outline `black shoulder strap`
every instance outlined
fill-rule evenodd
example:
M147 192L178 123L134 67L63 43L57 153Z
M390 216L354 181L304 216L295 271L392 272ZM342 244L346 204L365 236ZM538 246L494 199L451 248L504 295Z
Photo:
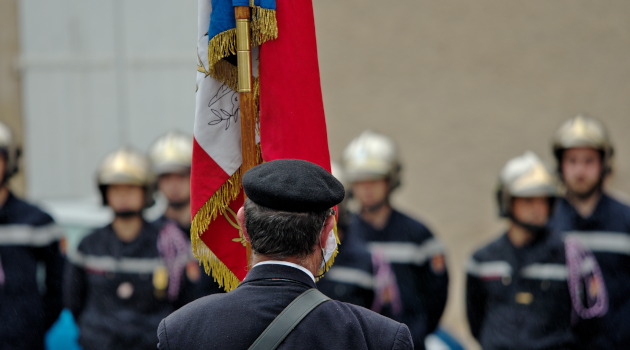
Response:
M263 332L249 348L249 350L271 350L276 348L297 325L308 314L316 307L322 303L331 299L313 287L303 293L291 302L272 322Z

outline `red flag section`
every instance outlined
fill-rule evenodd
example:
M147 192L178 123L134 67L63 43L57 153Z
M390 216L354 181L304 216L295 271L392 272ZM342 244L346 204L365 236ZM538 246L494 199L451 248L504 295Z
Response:
M306 160L316 163L330 171L330 159L318 63L314 18L311 0L278 0L276 14L279 37L261 46L260 51L260 131L262 154L264 161L285 158L293 158Z

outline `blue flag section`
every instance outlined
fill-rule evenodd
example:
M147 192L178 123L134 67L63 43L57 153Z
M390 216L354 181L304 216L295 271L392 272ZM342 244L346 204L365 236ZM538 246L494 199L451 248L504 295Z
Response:
M208 30L208 34L209 38L213 38L218 34L231 29L235 28L235 24L234 7L239 6L250 6L250 0L212 0L212 11L210 17L210 22ZM276 0L255 0L253 2L255 7L268 10L276 10Z

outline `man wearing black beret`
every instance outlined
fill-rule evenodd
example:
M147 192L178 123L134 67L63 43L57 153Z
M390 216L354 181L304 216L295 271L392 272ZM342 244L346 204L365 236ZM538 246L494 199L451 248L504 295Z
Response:
M264 346L255 348L310 349L414 349L408 326L352 304L318 298L319 293L315 288L315 278L336 248L336 241L333 233L334 215L332 208L343 200L345 192L342 184L323 168L310 162L292 159L282 159L264 163L249 170L243 177L243 187L248 198L236 216L244 234L248 237L252 247L251 268L243 282L230 293L212 295L193 301L161 321L158 329L159 349L247 349L258 340ZM277 331L283 324L287 324L286 330ZM264 331L266 339L259 338ZM287 334L284 338L275 334Z

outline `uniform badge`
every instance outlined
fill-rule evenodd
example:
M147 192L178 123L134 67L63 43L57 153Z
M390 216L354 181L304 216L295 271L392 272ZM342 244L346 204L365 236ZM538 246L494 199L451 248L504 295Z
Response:
M187 263L186 268L186 275L189 281L196 282L201 278L201 273L199 264L196 261L192 260Z
M533 300L533 296L531 293L527 292L520 292L515 295L515 301L520 304L527 305L531 304L531 303Z
M431 260L431 265L432 271L436 274L440 274L444 273L445 269L446 269L445 258L443 254L437 254L439 255L434 255Z
M132 296L134 292L134 288L132 284L129 282L122 282L118 287L116 291L117 295L119 298L124 300L128 299Z
M155 296L159 298L164 297L166 289L168 285L168 269L164 266L158 266L153 273L153 284L154 288Z
M588 291L589 297L594 298L595 298L599 295L600 287L599 282L597 278L591 278L589 282Z

